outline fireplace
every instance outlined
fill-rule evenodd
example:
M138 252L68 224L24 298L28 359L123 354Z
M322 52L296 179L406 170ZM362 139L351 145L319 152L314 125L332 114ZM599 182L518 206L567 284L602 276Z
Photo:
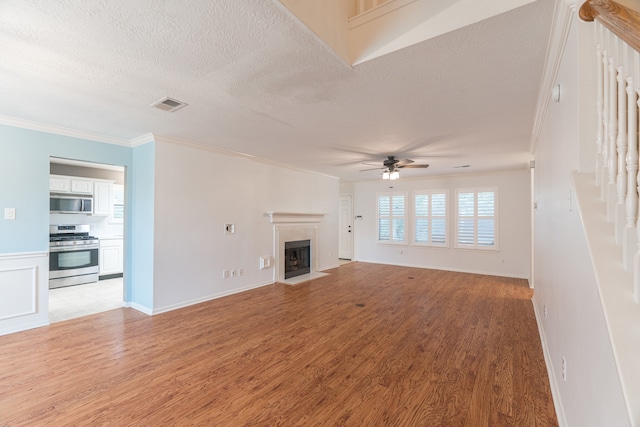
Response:
M326 275L326 273L322 273L317 271L319 265L318 258L318 224L325 214L272 212L268 212L264 215L268 217L273 225L274 246L273 248L274 260L274 281L290 285L294 285L302 282L308 280ZM286 263L285 248L285 243L306 241L309 248L305 258L308 260L308 268L305 273L301 270L298 264L298 274L285 278ZM296 260L300 263L299 255L296 255Z
M297 241L286 241L284 247L284 278L287 279L305 274L309 274L311 271L311 240L299 240Z

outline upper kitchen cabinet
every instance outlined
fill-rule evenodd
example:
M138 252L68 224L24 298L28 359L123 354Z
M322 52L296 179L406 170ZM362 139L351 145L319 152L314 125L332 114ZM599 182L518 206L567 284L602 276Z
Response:
M51 175L50 178L50 192L65 193L88 194L93 194L94 190L94 181L89 179L75 178L71 177Z
M51 175L50 178L50 192L70 192L71 188L70 182L70 178L66 177L60 177Z
M93 194L94 188L94 180L90 180L71 178L71 192L81 194Z
M99 181L97 180L93 182L94 200L94 208L93 215L103 215L107 216L112 214L113 192L113 182L109 181Z

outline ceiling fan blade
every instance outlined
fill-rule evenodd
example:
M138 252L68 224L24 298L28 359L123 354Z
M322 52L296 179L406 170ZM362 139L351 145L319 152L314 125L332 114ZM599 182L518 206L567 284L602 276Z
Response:
M397 162L396 162L395 166L398 167L403 167L409 164L414 163L414 161L409 159L403 159L405 160L401 160Z
M375 167L377 168L372 168L368 169L360 170L360 172L367 171L375 170L379 170L388 169L385 167Z
M397 166L395 167L402 168L427 168L430 166L427 164L421 164L413 165L409 164L407 165L403 165Z

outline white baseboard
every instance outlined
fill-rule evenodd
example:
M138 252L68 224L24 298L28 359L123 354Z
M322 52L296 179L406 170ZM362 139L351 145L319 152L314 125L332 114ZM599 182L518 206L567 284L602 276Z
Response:
M412 264L391 263L387 262L382 262L374 260L369 260L357 259L358 262L397 266L404 267L417 268L438 270L456 272L491 276L512 278L528 280L530 276L526 275L509 274L498 272L485 271L466 269L448 268L437 266L418 265Z
M331 269L337 268L341 265L339 263L323 267L318 269L317 271L323 271Z
M25 323L2 329L0 329L0 336L19 332L50 325L49 320L45 321L38 321L29 323Z
M212 300L235 294L273 284L273 281L263 283L255 284L225 292L220 293L207 296L167 306L154 309L148 314L155 315L175 310L193 305Z
M534 296L531 301L532 302L535 316L539 333L545 361L549 378L550 386L553 400L559 425L559 427L567 427L567 424L559 392L559 388L554 371L549 351L543 329L541 319Z
M152 315L153 314L153 310L145 306L136 303L130 302L124 302L123 306L128 308L132 308L143 313L148 315Z

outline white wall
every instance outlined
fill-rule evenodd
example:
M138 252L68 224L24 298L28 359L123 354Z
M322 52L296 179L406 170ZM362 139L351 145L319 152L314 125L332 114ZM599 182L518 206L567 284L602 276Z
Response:
M393 191L405 191L410 202L414 191L447 189L449 193L449 248L432 248L417 246L401 246L376 243L376 193L388 191L389 181L366 182L353 184L354 204L354 216L362 216L362 220L354 221L354 243L355 259L361 261L459 271L529 279L530 267L530 179L529 170L477 175L461 175L420 179L400 179L393 183ZM463 249L455 249L453 243L456 188L498 187L498 227L499 251L483 251Z
M338 204L339 186L338 179L258 162L247 158L232 156L189 145L158 141L156 155L155 195L154 313L272 283L274 269L259 270L259 257L267 255L273 256L273 226L264 215L266 211L321 213L327 214L318 226L318 269L322 270L338 266ZM226 279L221 278L223 269L241 269L245 275ZM224 223L235 223L235 235L224 235Z
M593 72L581 73L578 66L578 43L577 22L573 22L556 81L562 86L561 103L550 103L536 147L535 196L536 203L534 248L535 266L535 292L534 303L542 335L554 393L560 406L556 408L561 422L569 426L630 426L624 403L623 397L584 232L576 205L569 202L572 190L571 171L579 169L581 156L579 139L581 124L581 103L590 103L595 111L592 93L582 97L579 88L580 79L590 78ZM562 357L566 358L567 380L561 378ZM585 44L584 49L593 49L593 45ZM546 305L547 317L543 316Z

